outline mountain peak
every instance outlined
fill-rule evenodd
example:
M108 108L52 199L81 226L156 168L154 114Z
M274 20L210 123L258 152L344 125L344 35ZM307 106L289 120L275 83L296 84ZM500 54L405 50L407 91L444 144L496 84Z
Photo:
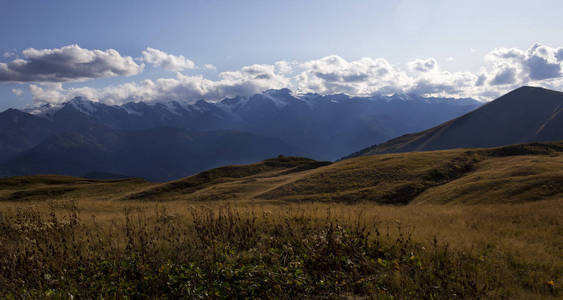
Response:
M557 91L550 90L542 87L530 86L522 86L508 93L507 95L521 94L526 93L526 94L533 93L553 93Z
M99 107L106 105L96 102L92 101L84 97L81 96L75 97L62 105L65 107L69 106L87 115L90 115L96 112Z
M424 131L406 135L390 140L371 149L364 154L368 155L382 153L439 150L458 148L493 147L514 144L542 141L551 141L563 139L563 133L559 124L563 124L563 93L537 87L523 86L506 94L467 114Z
M17 118L21 116L27 115L27 113L23 111L17 109L11 108L8 109L2 112L0 112L0 116L12 118Z

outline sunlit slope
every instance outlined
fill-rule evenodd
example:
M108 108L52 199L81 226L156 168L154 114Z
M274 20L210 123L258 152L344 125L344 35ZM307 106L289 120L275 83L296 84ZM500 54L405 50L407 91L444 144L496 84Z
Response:
M328 201L353 203L366 201L393 204L462 202L467 203L486 203L531 201L561 197L563 190L563 142L516 145L490 149L453 150L381 155L359 157L331 164L321 163L299 158L278 158L250 165L232 166L210 170L184 179L152 186L131 194L126 199L153 200L192 200L197 201L220 200Z
M467 174L460 178L427 190L414 199L413 203L461 203L468 204L518 202L554 199L563 199L563 156L560 154L551 156L515 156L491 159L480 162L475 165L475 171Z
M17 177L0 180L0 199L17 201L70 198L158 201L186 200L191 201L207 201L226 200L292 202L342 202L347 203L370 202L388 204L453 203L512 203L529 201L563 199L563 141L558 142L523 144L487 149L464 149L375 155L358 157L334 163L320 162L304 158L280 157L253 164L221 167L178 180L164 183L150 183L137 179L103 181L54 176Z
M174 200L178 199L201 200L222 200L242 198L253 198L256 193L261 193L277 183L284 183L295 178L295 174L306 173L305 171L330 164L329 162L319 162L311 159L295 157L279 157L274 159L270 159L254 164L229 166L212 169L189 177L152 186L130 194L125 199L154 200Z
M490 149L466 149L397 154L374 155L345 160L312 172L304 177L260 195L261 198L300 201L342 201L346 202L373 201L381 203L403 204L410 203L497 203L531 201L546 199L557 199L563 197L563 142L555 143L536 143L524 145L516 145Z

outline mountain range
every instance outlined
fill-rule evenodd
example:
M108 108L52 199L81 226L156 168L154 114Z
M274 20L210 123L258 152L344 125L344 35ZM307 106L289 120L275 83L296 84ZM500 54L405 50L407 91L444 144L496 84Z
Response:
M532 142L555 141L563 139L563 93L542 88L525 86L506 94L473 111L429 129L416 133L404 135L381 144L368 147L347 157L387 153L439 150L458 148L473 148L492 147Z
M482 103L472 99L428 98L414 95L398 94L391 96L351 97L342 94L334 95L308 94L297 96L287 89L266 91L249 97L226 98L218 102L197 101L191 104L176 102L153 103L131 102L119 106L100 103L79 97L59 105L45 105L24 110L8 109L0 114L0 176L52 173L79 176L89 175L106 177L137 176L159 181L182 177L222 165L253 162L281 154L305 156L320 160L332 160L374 143L378 143L403 134L428 128L478 108Z

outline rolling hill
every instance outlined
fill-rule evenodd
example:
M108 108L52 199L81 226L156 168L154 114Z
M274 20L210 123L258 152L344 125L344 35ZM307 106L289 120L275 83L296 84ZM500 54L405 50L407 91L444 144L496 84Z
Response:
M477 109L462 116L427 130L412 134L404 135L381 144L372 146L353 154L347 157L376 154L463 148L492 147L539 141L554 141L563 139L563 93L536 87L521 87Z
M535 143L484 149L464 149L362 156L332 163L294 157L279 157L248 165L239 165L216 168L188 177L164 183L154 183L133 179L107 181L38 176L0 179L1 199L17 201L48 199L67 199L80 198L112 200L175 201L213 201L217 200L283 202L342 202L347 203L370 202L385 204L452 203L514 203L530 201L561 199L563 194L563 142Z

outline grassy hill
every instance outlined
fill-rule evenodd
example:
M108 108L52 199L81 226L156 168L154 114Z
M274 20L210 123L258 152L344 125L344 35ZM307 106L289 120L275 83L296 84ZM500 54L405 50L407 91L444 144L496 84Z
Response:
M10 254L0 258L0 298L66 298L70 295L80 298L233 298L237 297L266 298L277 295L282 298L326 298L425 299L559 299L561 295L563 212L563 142L517 145L486 149L467 149L367 156L331 163L295 157L278 157L253 164L222 167L171 182L153 183L140 179L100 180L44 175L0 179L0 252Z
M490 149L468 149L368 156L359 157L330 164L297 158L272 159L252 165L234 166L214 169L184 179L145 188L126 197L126 199L149 200L189 200L196 201L219 200L271 200L295 202L311 201L356 203L361 202L374 202L386 204L429 203L498 203L532 201L562 197L563 188L563 142L516 145Z
M539 143L509 146L490 149L467 149L367 156L346 160L312 171L298 179L268 191L258 197L269 199L327 201L341 201L345 202L374 201L380 203L401 204L426 202L431 203L497 203L530 201L544 199L554 199L562 197L563 189L560 183L563 182L563 143Z
M0 201L19 201L77 199L108 200L115 200L119 199L127 194L132 190L136 190L152 184L145 180L136 178L109 180L97 180L55 175L37 175L33 176L10 177L0 179Z
M310 201L355 203L360 202L373 202L385 204L434 203L510 203L562 198L563 191L563 142L515 145L488 149L466 149L363 156L332 163L294 157L280 157L249 165L230 166L213 169L179 180L163 183L150 183L140 179L101 180L83 179L59 176L44 176L16 177L0 179L0 199L13 201L81 198L96 199L169 201L176 200L206 201L217 200L260 200L294 202Z

